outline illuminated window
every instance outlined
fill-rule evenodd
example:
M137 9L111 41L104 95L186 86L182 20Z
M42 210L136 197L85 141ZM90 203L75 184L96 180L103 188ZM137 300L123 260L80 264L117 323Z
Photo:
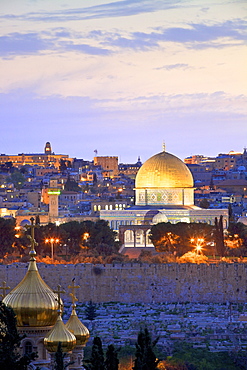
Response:
M94 206L94 210L96 213L97 209L97 206L95 204Z
M115 209L118 210L118 204L115 204Z
M101 205L98 205L98 211L102 210L101 209Z
M111 204L109 207L110 211L111 210L113 209Z
M105 210L108 210L108 205L105 205Z

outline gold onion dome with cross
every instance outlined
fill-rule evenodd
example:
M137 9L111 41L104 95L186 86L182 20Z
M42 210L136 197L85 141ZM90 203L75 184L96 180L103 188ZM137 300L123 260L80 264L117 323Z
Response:
M61 343L61 347L63 352L66 353L71 351L76 345L76 338L74 334L69 330L63 322L61 315L62 311L61 310L62 303L61 302L60 294L66 292L60 290L61 286L58 286L58 291L56 292L58 295L58 301L59 305L58 316L57 320L54 326L47 335L44 339L44 345L46 349L50 352L56 352L58 347L58 344Z
M6 305L12 307L17 317L17 327L37 327L52 326L56 322L58 315L57 311L59 307L56 294L51 290L41 277L38 271L35 258L36 254L34 247L36 243L34 239L34 220L32 217L31 222L31 243L30 260L27 273L23 279L3 300Z
M85 346L85 345L88 340L90 336L89 330L86 327L79 319L75 310L76 306L75 301L76 303L77 299L75 296L75 289L80 287L79 285L75 285L73 280L72 285L67 288L72 289L72 293L70 293L70 294L72 298L72 312L70 317L67 323L66 324L67 329L69 330L75 335L76 339L76 345L79 346Z

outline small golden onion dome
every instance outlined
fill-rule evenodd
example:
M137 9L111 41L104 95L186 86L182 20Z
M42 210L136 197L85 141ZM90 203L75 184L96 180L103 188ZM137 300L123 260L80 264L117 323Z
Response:
M193 188L193 179L192 175L190 171L184 162L177 157L164 151L155 155L150 158L142 165L137 174L135 184L135 189L146 189L150 188L154 189L161 188Z
M34 256L37 252L33 251L29 253L31 256L27 273L23 279L3 300L6 305L12 307L17 317L17 326L22 327L27 326L32 327L53 326L58 316L58 307L57 296L48 286L43 280L39 274Z
M44 345L46 349L50 352L56 352L58 347L59 342L61 342L61 346L64 353L69 352L76 346L76 338L74 334L66 328L65 324L64 324L60 314L59 315L56 322L54 326L47 335L44 339Z
M66 324L67 329L69 330L75 335L76 339L76 345L80 346L78 345L84 346L87 342L90 336L89 330L86 327L79 319L75 310L73 307L71 315L67 323Z

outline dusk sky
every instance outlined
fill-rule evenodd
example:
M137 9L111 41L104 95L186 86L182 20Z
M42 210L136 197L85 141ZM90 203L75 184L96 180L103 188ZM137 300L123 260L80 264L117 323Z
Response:
M118 1L96 0L0 0L0 153L10 154L43 152L46 141L50 141L54 152L92 161L96 148L99 155L119 156L119 162L134 163L140 154L142 162L162 150L162 143L165 142L167 151L183 159L192 154L215 155L233 150L242 152L247 145L247 54L246 47L247 13L247 0L123 0Z

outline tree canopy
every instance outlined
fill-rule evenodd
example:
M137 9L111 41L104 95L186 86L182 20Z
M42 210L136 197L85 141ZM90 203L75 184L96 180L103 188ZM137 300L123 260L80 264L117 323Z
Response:
M6 253L11 253L12 251L12 246L15 241L16 241L15 234L15 225L16 227L15 219L11 218L9 219L1 218L0 216L0 258L4 257Z
M34 353L32 353L27 355L21 356L18 351L21 341L23 337L19 335L16 325L16 317L14 312L12 308L8 307L0 300L0 370L8 370L12 369L19 370L26 370L28 364L38 356Z
M214 226L204 223L193 223L179 222L175 224L162 222L152 226L151 231L150 238L158 252L167 252L174 253L179 256L180 256L192 250L194 241L198 239L203 239L205 243L211 243L214 239Z

